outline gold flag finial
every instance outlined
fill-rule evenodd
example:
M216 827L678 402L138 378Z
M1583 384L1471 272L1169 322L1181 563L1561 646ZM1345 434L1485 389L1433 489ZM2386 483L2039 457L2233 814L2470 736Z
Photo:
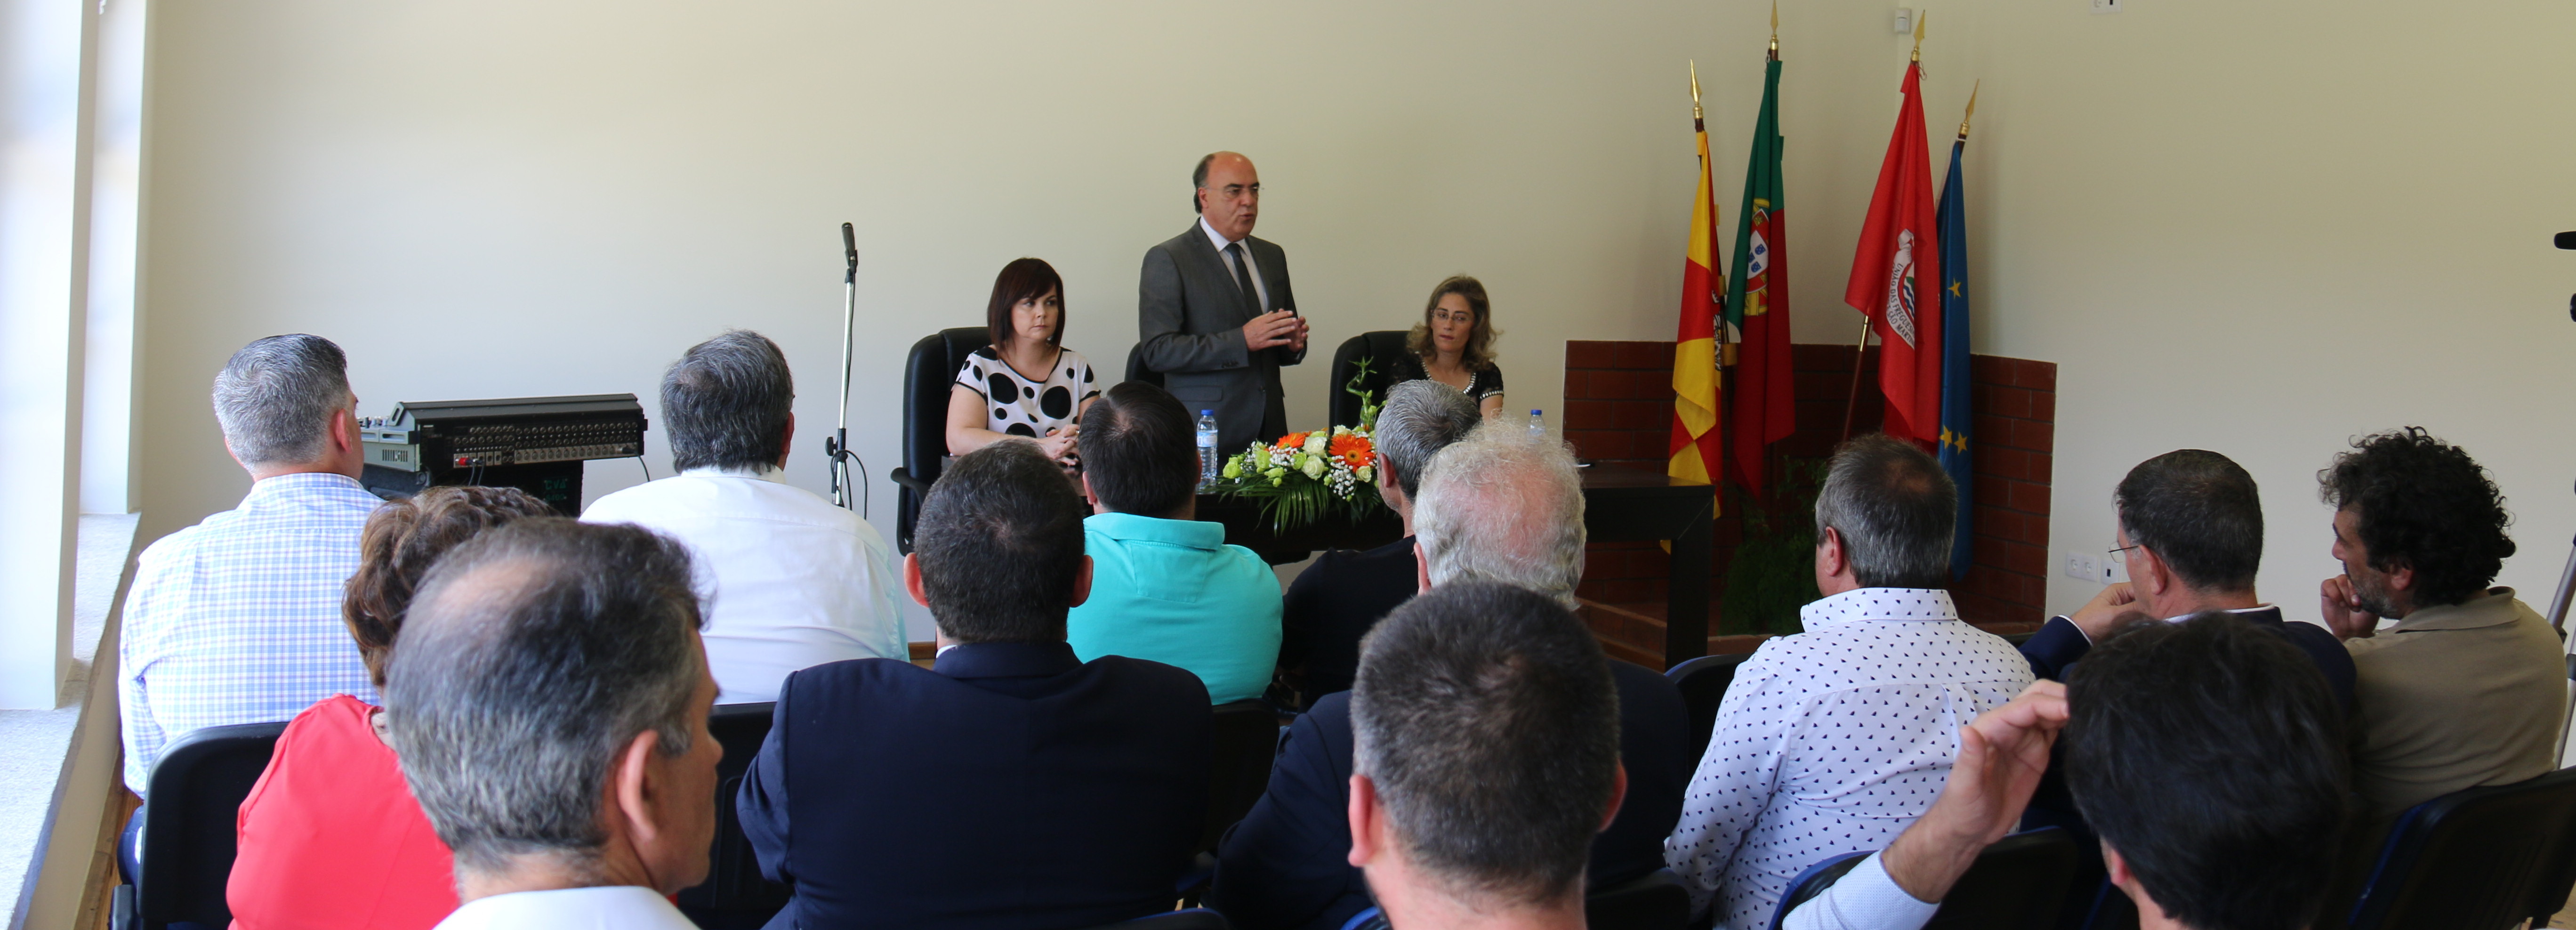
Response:
M1968 137L1978 93L1981 88L1981 79L1973 85L1971 98L1967 105L1962 123L1959 129L1958 138L1963 141Z
M1924 37L1926 22L1928 18L1928 10L1917 10L1915 17L1914 44L1911 60L1916 62L1920 61L1920 46Z
M1769 46L1769 53L1772 60L1777 60L1779 48L1778 37L1778 29L1779 21L1777 0L1774 0L1771 10L1771 32Z
M1701 102L1701 95L1700 86L1696 76L1695 60L1691 60L1690 65L1690 82L1693 105L1694 120L1696 121L1704 119Z

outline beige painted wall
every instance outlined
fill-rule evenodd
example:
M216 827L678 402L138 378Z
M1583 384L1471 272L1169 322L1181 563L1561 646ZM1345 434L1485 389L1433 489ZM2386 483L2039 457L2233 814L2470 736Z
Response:
M1697 57L1708 92L1723 214L1732 220L1758 86L1765 4L1041 4L258 2L156 6L147 192L143 498L146 539L233 503L247 481L224 457L203 396L210 375L242 341L278 331L317 331L347 346L367 413L406 399L633 391L651 403L656 374L685 345L732 325L779 337L803 378L795 482L820 489L839 322L838 222L860 226L862 316L851 428L875 475L877 524L890 529L898 373L905 346L936 327L976 323L993 273L1011 257L1044 256L1068 277L1071 346L1114 368L1133 341L1133 280L1142 251L1188 225L1186 171L1210 148L1250 152L1270 192L1259 233L1286 246L1318 344L1289 380L1291 424L1320 422L1329 349L1352 332L1402 325L1440 276L1472 272L1493 288L1513 406L1558 408L1564 339L1669 339L1693 168L1681 63ZM2507 583L2546 589L2576 525L2569 443L2548 430L2572 380L2558 360L2576 259L2547 249L2545 235L2576 223L2562 159L2575 140L2558 94L2576 69L2551 43L2576 23L2565 4L2497 4L2471 16L2397 2L2241 4L2131 0L2128 13L2092 17L2084 0L1966 0L1930 14L1928 121L1945 138L1975 78L1986 82L1968 165L1980 351L2061 363L2054 560L2108 546L2108 487L2137 459L2186 444L2227 451L2263 480L2273 527L2264 590L2300 612L2329 562L2311 475L2346 436L2407 421L2430 425L2491 464L2522 518ZM1905 56L1880 4L1799 0L1782 9L1797 338L1842 342L1858 321L1838 300ZM594 495L640 479L632 462L592 465ZM2050 602L2067 609L2095 588L2056 574Z

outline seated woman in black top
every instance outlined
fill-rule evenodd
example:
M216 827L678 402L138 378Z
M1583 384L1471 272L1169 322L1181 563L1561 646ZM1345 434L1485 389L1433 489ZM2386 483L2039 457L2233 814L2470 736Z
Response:
M1490 418L1503 410L1503 379L1492 355L1492 342L1500 333L1491 326L1488 294L1477 278L1461 275L1445 279L1434 289L1422 322L1414 327L1407 339L1407 353L1394 364L1389 383L1426 379L1456 387L1478 402L1482 414Z

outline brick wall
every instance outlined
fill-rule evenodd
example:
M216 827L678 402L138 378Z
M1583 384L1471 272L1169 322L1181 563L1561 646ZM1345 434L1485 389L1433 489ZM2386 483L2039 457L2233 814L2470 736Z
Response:
M2053 430L2055 367L2054 363L1974 355L1972 369L1976 489L1974 564L1953 590L1965 617L1992 630L2015 631L2040 622L2048 561L2047 523ZM1670 431L1672 343L1568 341L1563 429L1580 457L1658 471L1665 467ZM1614 652L1629 656L1660 653L1666 557L1654 543L1597 543L1590 546L1580 595L1595 603L1589 617ZM1847 346L1795 345L1792 356L1798 416L1796 432L1773 447L1778 454L1792 459L1823 458L1839 440L1852 383L1853 349ZM1722 498L1726 510L1715 523L1712 604L1722 602L1726 568L1743 533L1733 502ZM1852 430L1856 435L1879 429L1884 406L1873 384L1876 349L1870 350ZM1748 651L1759 637L1712 637L1711 652Z

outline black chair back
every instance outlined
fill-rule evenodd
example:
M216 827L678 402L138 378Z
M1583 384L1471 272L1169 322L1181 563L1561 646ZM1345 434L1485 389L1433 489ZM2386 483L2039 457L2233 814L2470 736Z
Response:
M1690 922L1690 895L1671 869L1659 869L1630 882L1589 892L1585 900L1586 924L1594 930L1681 930Z
M2061 900L2072 877L2077 855L2075 843L2062 828L2050 827L2010 835L1988 846L1943 899L1937 911L1924 926L1925 930L2040 930L2055 924ZM1784 926L1788 913L1825 892L1869 855L1864 851L1830 857L1792 879L1770 924L1774 930Z
M971 353L990 344L989 331L985 326L947 328L916 341L907 354L903 386L903 463L889 475L898 486L898 544L900 552L910 554L917 514L928 489L940 476L948 451L944 432L953 382Z
M1213 851L1224 831L1247 815L1265 791L1280 739L1280 726L1276 715L1257 698L1215 706L1214 757L1211 773L1208 814L1200 848Z
M1140 342L1131 348L1127 356L1124 371L1124 381L1140 381L1160 387L1166 387L1164 373L1149 368L1144 365L1141 355L1142 343Z
M1750 657L1750 652L1695 657L1671 668L1665 673L1682 695L1688 712L1693 739L1690 758L1697 760L1705 753L1722 700L1740 665Z
M2041 930L2054 924L2077 863L2077 846L2065 830L2051 827L2010 835L1987 847L1943 899L1925 930Z
M153 930L181 921L221 927L232 921L225 892L237 850L236 833L239 808L264 771L286 722L211 727L192 731L168 743L149 775L140 854L144 874L134 883L134 925Z
M771 728L774 708L773 702L718 705L710 716L709 728L725 752L719 764L716 797L717 832L711 852L709 877L703 884L681 891L676 901L682 912L704 930L758 930L786 905L792 892L785 886L762 877L757 858L743 831L735 801L749 764L759 751Z
M2349 926L2355 930L2399 930L2403 928L2504 927L2534 920L2544 923L2564 905L2576 880L2576 778L2576 769L2561 769L2515 784L2462 790L2418 805L2403 814L2383 846L2360 897L2352 907Z
M1363 383L1362 388L1373 392L1374 401L1381 405L1386 401L1388 388L1393 384L1392 370L1404 352L1408 330L1366 331L1345 340L1335 352L1327 385L1329 422L1333 426L1359 426L1361 419L1361 401L1346 390L1363 359L1370 361L1371 374Z

